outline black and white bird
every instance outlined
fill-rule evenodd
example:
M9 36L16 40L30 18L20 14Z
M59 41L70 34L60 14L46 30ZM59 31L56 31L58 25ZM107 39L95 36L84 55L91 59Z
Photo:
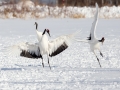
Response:
M68 48L72 40L74 40L75 35L76 35L80 32L76 32L72 34L61 36L57 38L52 40L53 41L49 41L45 34L47 32L49 35L50 36L49 30L47 29L45 29L42 35L41 39L39 43L39 45L41 56L45 55L46 54L47 55L49 67L51 68L50 65L49 61L49 57L52 57L57 55L63 51ZM43 62L43 57L42 59L42 64ZM44 64L43 65L44 67Z
M96 12L94 18L94 22L93 20L92 27L90 33L90 35L87 40L78 40L76 41L82 42L86 42L90 44L90 48L91 50L95 55L100 66L101 67L100 61L99 60L95 52L96 49L99 50L101 56L103 57L103 55L100 50L100 45L102 42L102 45L105 40L103 36L101 40L98 40L96 37L95 30L96 32L96 27L98 20L99 10L98 9L98 5L96 2Z
M38 43L33 44L27 43L29 42L23 43L19 43L21 44L13 45L9 50L11 51L9 52L15 55L16 54L24 57L31 58L41 58L42 60L42 64L44 68L43 57L43 55L47 55L48 61L48 62L50 69L51 69L49 61L49 57L52 57L57 55L69 47L69 46L74 39L75 37L79 32L77 32L67 35L65 35L58 37L57 38L50 41L49 41L47 36L46 33L46 31L49 35L50 37L50 31L47 29L45 29L41 35L41 32L37 31Z

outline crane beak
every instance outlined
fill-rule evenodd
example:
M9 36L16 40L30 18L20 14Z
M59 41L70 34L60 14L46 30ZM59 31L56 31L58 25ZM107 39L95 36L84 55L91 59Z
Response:
M50 34L51 33L48 33L50 37L51 37Z

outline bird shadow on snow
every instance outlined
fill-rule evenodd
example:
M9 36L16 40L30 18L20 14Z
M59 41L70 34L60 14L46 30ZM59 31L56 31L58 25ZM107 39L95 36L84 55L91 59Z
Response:
M49 66L44 66L44 68L43 67L43 66L39 64L37 65L33 65L31 64L27 65L23 65L15 64L15 66L21 67L23 69L27 68L25 69L29 68L34 69L40 68L38 69L44 69L45 68L49 69ZM51 66L51 68L57 68L59 66Z
M22 68L18 68L14 67L16 68L1 68L2 71L16 71L14 70L22 71Z
M39 69L37 68L42 69L46 68L44 69L49 69L49 66L44 66L44 68L43 67L42 65L22 65L16 64L14 65L18 67L11 67L13 68L9 67L11 68L6 68L4 67L0 69L2 71L20 71L30 69ZM51 68L57 68L57 66L51 66Z

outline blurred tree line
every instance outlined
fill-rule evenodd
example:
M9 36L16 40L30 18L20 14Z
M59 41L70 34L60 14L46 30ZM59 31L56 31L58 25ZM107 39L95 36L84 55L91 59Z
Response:
M115 5L116 6L120 5L120 0L58 0L59 7L60 6L64 5L67 6L82 6L80 7L85 6L95 6L96 1L97 2L101 8L101 6L103 6L108 5L106 6L110 6Z
M101 8L101 6L111 6L115 5L116 6L120 5L120 0L56 0L56 6L57 5L60 6L82 6L80 7L87 6L95 6L96 1L97 2ZM1 1L5 1L5 2L13 4L14 2L14 4L20 1L26 1L24 0L3 0ZM30 0L32 1L36 4L34 5L41 4L42 4L42 0ZM47 4L51 1L53 0L46 0L45 1L49 2L46 4L50 5L54 5L50 3L51 4ZM55 0L54 0L52 1L55 1Z

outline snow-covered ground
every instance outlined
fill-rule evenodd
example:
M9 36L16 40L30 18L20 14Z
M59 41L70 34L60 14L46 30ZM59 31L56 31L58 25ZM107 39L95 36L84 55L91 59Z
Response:
M87 6L81 7L71 7L73 6L65 7L66 6L62 7L57 7L59 6L52 7L44 5L42 6L39 5L35 6L35 4L33 2L29 1L25 1L25 3L23 2L19 2L18 4L10 5L4 5L0 6L0 18L5 18L3 19L10 18L20 18L24 19L33 18L44 18L48 17L57 18L69 18L67 17L72 18L89 18L93 17L96 9L94 8L96 7L85 7ZM104 6L99 9L100 14L99 17L102 18L120 18L120 6L114 6L108 7L110 6Z
M102 67L103 68L100 68L95 56L91 51L90 53L89 45L86 43L75 42L66 50L60 54L52 58L50 58L51 67L52 69L50 70L45 56L44 63L45 61L45 67L43 68L41 64L41 59L30 59L18 56L16 57L7 55L6 49L10 46L22 42L29 42L33 43L37 42L37 41L34 22L37 21L39 25L39 31L43 31L46 27L50 30L51 36L50 40L51 39L55 38L61 35L68 34L74 32L78 30L81 30L81 35L80 33L79 38L84 39L89 36L90 29L93 21L93 19L68 19L70 18L62 19L57 19L45 18L47 19L33 20L10 19L5 20L1 19L0 20L0 89L3 90L119 90L120 88L120 29L120 20L118 19L99 19L98 25L97 28L97 36L100 40L103 36L105 37L105 41L102 47L101 46L101 50L104 56L103 58L99 55L98 51L97 54L100 60Z

